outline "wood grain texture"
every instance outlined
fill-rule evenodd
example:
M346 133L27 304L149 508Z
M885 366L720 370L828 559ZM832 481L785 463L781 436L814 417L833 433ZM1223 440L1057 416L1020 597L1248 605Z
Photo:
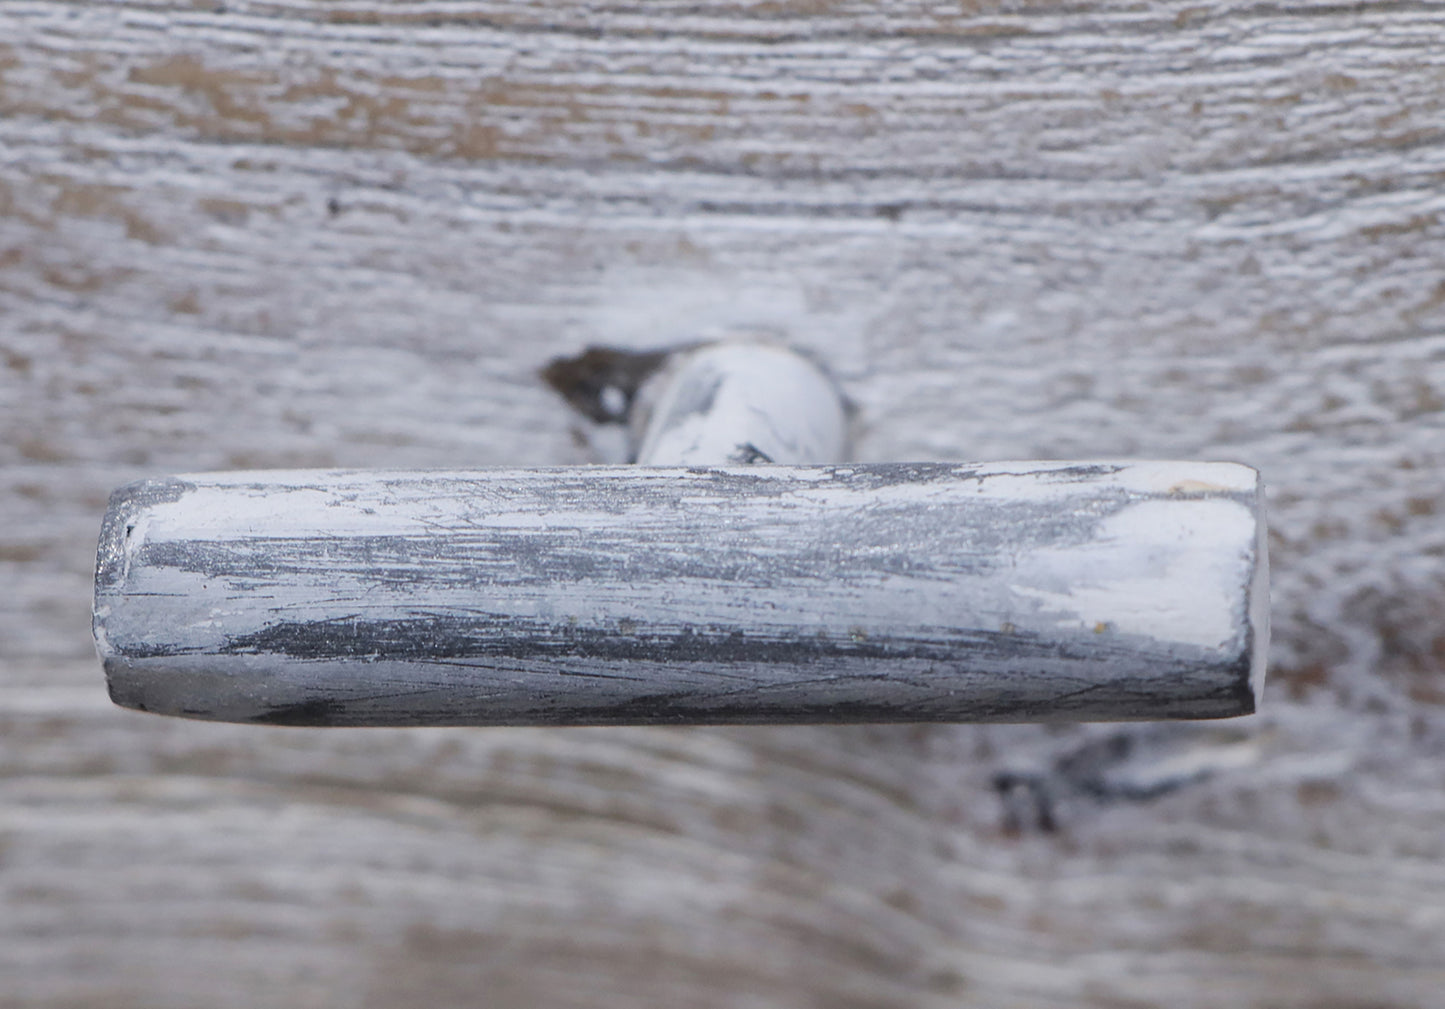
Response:
M94 630L113 700L141 711L218 720L318 726L570 725L1131 720L1229 717L1254 713L1268 638L1267 575L1257 473L1234 464L1041 464L673 467L630 466L375 473L299 471L193 475L144 481L116 491L107 510L97 563Z
M791 3L26 2L0 7L0 703L0 1004L29 1006L490 1005L1203 1007L1435 1009L1444 988L1445 523L1445 166L1444 11L1430 3ZM531 466L613 458L616 430L576 426L535 369L592 343L648 349L741 332L780 335L825 359L858 409L857 458L868 461L1130 457L1236 459L1260 468L1271 491L1275 671L1252 740L1184 733L1141 760L1213 775L1162 793L1106 785L1135 766L1092 731L1018 727L352 731L325 733L170 722L111 709L87 633L96 527L111 488L156 473L242 468ZM1049 835L1030 806L1004 816L998 778L1041 782L1060 829Z

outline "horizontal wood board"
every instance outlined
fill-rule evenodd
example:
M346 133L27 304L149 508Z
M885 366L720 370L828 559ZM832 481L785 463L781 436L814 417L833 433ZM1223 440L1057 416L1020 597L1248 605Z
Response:
M0 1005L432 1005L488 997L492 1005L1066 1006L1434 1007L1445 987L1445 808L1442 804L1445 502L1445 11L1426 3L913 4L118 3L10 1L0 6L0 678ZM1141 736L1022 727L304 732L169 722L111 709L89 639L90 581L100 517L112 488L152 474L238 468L523 466L617 459L620 439L575 419L535 375L546 360L594 344L646 348L739 333L782 336L824 359L857 409L856 456L863 461L1132 457L1238 460L1260 468L1270 489L1276 667L1253 735ZM1059 829L1049 834L1034 804L995 793L998 774L1047 785Z

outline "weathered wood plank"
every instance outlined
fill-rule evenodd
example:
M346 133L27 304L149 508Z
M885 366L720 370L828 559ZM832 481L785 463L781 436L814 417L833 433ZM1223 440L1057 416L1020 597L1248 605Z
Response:
M1429 3L816 3L198 3L0 2L0 650L0 1006L424 1006L487 997L494 1006L1081 1007L1437 1009L1444 985L1445 743L1445 289L1442 7ZM1124 457L1244 460L1269 480L1276 628L1255 756L1226 736L1212 777L1141 802L1073 769L1095 730L1002 726L302 731L181 722L119 712L105 699L88 629L96 525L112 488L154 473L246 468L532 466L619 459L615 430L575 425L534 373L548 360L596 343L645 350L742 332L778 335L825 360L858 410L857 457L868 461ZM1012 836L993 787L1004 773L1053 792L1056 834L1022 808ZM1204 748L1228 724L1175 730Z
M1035 464L568 468L421 473L293 472L190 476L148 481L117 491L107 514L96 575L95 630L113 697L120 704L162 714L296 725L430 725L1119 720L1222 717L1253 713L1268 645L1268 587L1257 473L1233 464Z

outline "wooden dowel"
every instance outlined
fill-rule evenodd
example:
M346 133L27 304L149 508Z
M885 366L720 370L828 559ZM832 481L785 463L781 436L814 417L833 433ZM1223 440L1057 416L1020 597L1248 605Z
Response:
M842 398L835 384L814 363L785 347L758 342L732 342L707 345L673 355L660 373L642 387L633 419L634 428L640 431L637 462L646 465L716 465L770 463L809 465L840 462L845 458L847 422Z
M131 708L199 718L304 725L452 725L1220 718L1252 712L1264 669L1268 596L1260 487L1255 470L1228 463L1099 463L675 467L602 467L401 473L291 472L212 474L146 481L115 492L104 524L96 576L95 632L114 700Z

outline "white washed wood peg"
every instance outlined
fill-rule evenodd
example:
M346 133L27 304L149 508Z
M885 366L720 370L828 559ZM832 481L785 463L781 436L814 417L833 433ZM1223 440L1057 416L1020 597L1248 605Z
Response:
M636 462L653 465L690 465L767 463L814 464L843 461L846 450L846 411L836 386L815 363L786 348L767 343L733 342L712 344L673 355L659 373L641 387L632 420L639 441Z
M513 725L1182 719L1238 716L1255 710L1268 636L1268 593L1261 483L1254 469L1232 463L1120 462L935 463L783 465L804 452L842 453L842 402L819 369L786 351L749 347L691 352L663 371L644 397L643 465L428 472L285 471L177 476L134 483L112 495L98 550L94 630L114 701L129 708L204 719L306 725Z

